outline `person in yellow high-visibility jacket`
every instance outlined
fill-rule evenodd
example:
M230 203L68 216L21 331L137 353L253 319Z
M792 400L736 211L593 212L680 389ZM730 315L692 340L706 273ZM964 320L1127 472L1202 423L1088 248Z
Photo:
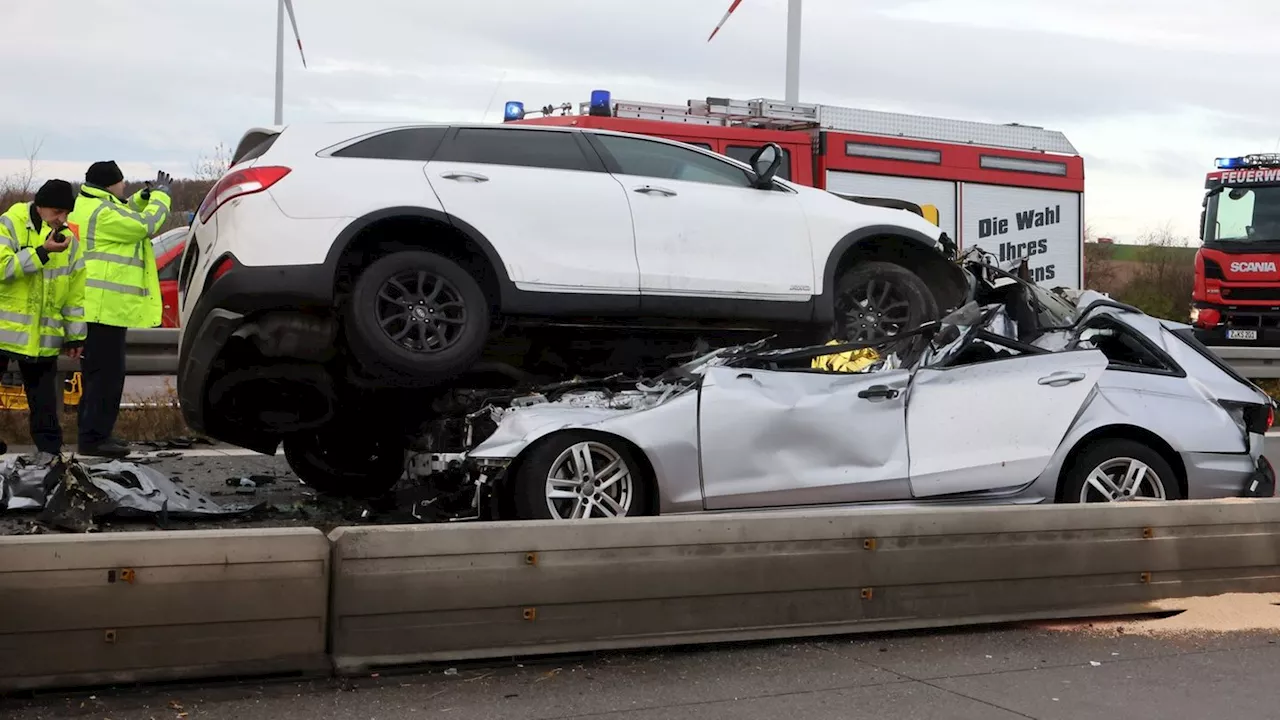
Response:
M38 451L56 455L61 453L63 440L58 410L58 395L62 390L57 380L57 356L61 353L78 359L87 334L83 305L85 265L79 241L64 227L69 213L76 205L73 187L64 180L49 180L38 190L33 201L14 204L0 218L0 359L6 367L11 360L17 360L28 404L30 432Z
M90 165L68 224L83 245L86 267L84 307L88 330L82 365L83 392L79 406L79 453L85 455L119 458L129 455L128 444L111 436L118 414L126 377L126 335L128 328L148 328L160 325L162 308L157 268L151 239L166 221L170 207L170 175L160 171L155 181L126 200L122 198L125 185L123 173L114 161L102 161Z

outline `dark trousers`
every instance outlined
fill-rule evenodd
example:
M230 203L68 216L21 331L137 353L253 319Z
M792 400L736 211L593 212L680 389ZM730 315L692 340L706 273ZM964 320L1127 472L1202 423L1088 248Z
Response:
M58 374L56 358L38 359L15 358L20 372L29 409L29 425L30 433L38 451L54 454L61 453L63 438L59 415L59 395L63 390ZM6 357L2 360L7 368L10 357Z
M126 378L126 328L89 323L81 364L83 391L79 407L79 444L81 448L100 444L111 437L118 416Z

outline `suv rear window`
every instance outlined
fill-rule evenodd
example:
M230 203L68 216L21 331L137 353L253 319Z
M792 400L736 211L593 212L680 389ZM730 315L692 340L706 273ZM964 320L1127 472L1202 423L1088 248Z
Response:
M419 161L423 162L430 161L438 148L447 131L446 127L431 127L427 128L408 128L390 131L367 138L332 153L336 157Z
M458 162L568 170L590 171L596 169L588 161L574 133L550 130L531 130L460 128L452 140L439 150L435 160L445 162Z

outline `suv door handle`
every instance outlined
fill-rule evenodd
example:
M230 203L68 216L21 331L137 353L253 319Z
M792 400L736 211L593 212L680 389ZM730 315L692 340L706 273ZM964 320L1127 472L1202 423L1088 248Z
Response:
M655 186L645 185L634 189L634 192L646 194L656 194L668 197L677 195L677 193L665 188Z
M454 171L442 173L441 178L458 181L465 180L476 182L485 182L490 179L483 175L477 173Z
M1085 380L1087 376L1085 373L1059 371L1038 379L1038 384L1054 387L1061 387L1076 382Z
M899 390L890 387L885 385L875 385L859 392L857 396L862 399L871 399L875 400L884 399L895 399L899 394Z

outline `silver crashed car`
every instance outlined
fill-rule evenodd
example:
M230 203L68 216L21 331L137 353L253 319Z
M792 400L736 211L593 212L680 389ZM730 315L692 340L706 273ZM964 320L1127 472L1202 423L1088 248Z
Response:
M509 502L509 514L523 519L568 519L850 504L907 505L1130 501L1272 496L1276 475L1261 451L1275 404L1258 387L1241 377L1194 339L1188 326L1156 319L1090 290L1071 299L1006 274L995 278L983 298L920 330L915 347L902 335L858 373L815 370L812 358L867 345L826 346L795 351L767 351L757 346L718 350L631 391L571 391L551 400L537 396L492 411L496 429L466 454L466 462L483 468Z

